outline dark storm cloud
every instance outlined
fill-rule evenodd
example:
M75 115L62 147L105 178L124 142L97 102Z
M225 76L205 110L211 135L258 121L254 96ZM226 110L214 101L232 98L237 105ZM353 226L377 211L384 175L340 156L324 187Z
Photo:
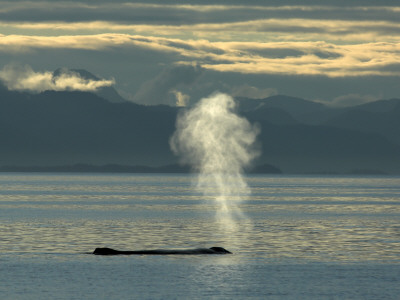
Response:
M57 2L53 1L25 2L15 1L11 2L3 2L3 6L0 10L0 20L4 22L85 22L102 21L133 24L149 24L182 25L210 23L243 22L253 20L280 18L278 19L309 19L370 20L376 20L397 21L399 12L388 7L383 7L386 2L380 1L378 6L366 6L360 1L358 2L361 7L355 5L355 1L351 1L353 5L341 5L334 1L326 1L322 4L314 1L308 6L304 2L292 1L276 1L264 3L236 1L236 3L229 2L229 5L225 2L200 3L190 2L183 5L172 1L166 3L164 1L153 4L149 2L124 2L116 3L93 1L61 1Z
M379 5L398 6L398 0L382 0L378 1L374 0L354 0L350 1L346 0L323 0L325 1L317 0L267 0L263 1L255 0L229 0L229 5L253 5L266 6L289 5L335 5L347 7L360 6L381 6ZM124 0L113 0L113 4L130 3L166 4L176 4L199 5L226 5L228 1L224 0L188 0L184 2L175 0ZM78 3L92 5L102 3L109 3L111 2L108 0L53 0L50 2L61 3L72 3L76 4ZM0 3L14 2L15 3L26 3L26 0L2 1ZM45 1L34 1L39 3Z
M327 59L333 58L332 59L341 57L342 55L338 53L331 51L327 51L315 49L310 50L307 52L296 49L290 48L272 48L268 49L248 49L248 52L254 55L258 55L263 57L270 58L281 59L289 57L300 57L309 54L314 55L320 58Z

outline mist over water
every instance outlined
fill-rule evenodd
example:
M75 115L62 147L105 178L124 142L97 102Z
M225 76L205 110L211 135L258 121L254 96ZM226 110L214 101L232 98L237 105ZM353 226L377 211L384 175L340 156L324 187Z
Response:
M259 153L255 143L259 131L258 127L252 125L244 118L237 115L235 111L236 105L232 97L225 94L217 93L201 100L192 108L183 112L178 117L175 132L170 141L172 150L181 157L183 163L191 165L194 171L198 173L195 186L204 194L206 200L212 200L216 205L216 221L220 236L229 237L230 243L237 244L239 238L252 224L241 211L239 205L249 197L250 190L243 176L243 169L250 164Z

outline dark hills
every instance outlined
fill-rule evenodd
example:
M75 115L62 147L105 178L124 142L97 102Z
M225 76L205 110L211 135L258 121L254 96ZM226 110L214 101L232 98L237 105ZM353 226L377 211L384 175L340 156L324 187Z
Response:
M40 94L32 95L23 93L7 92L3 90L0 97L0 138L1 144L0 155L0 165L53 165L82 163L101 164L113 163L126 164L137 164L160 165L176 159L169 150L168 139L174 129L177 109L165 106L142 106L127 102L121 103L112 103L93 94L82 92L45 92Z
M345 110L324 122L325 125L341 128L355 130L363 132L372 132L383 136L390 140L400 144L400 99L393 99L391 100L384 100L354 107L350 109Z
M62 92L48 91L37 94L9 91L0 85L0 166L19 167L55 168L55 166L71 166L81 163L88 170L92 170L86 165L103 166L114 166L115 170L135 171L133 167L127 168L122 166L149 166L157 169L161 166L169 166L170 170L186 171L175 166L180 159L173 155L169 147L169 139L175 129L175 120L180 108L165 106L145 106L126 101L113 101L92 93L82 92ZM255 163L254 172L287 173L358 173L365 169L370 173L385 173L400 174L400 99L384 100L358 106L342 108L334 108L302 99L284 96L276 96L260 100L239 98L239 113L260 126L259 143L262 149L262 155Z
M352 107L340 108L331 107L297 98L284 96L276 96L265 99L259 100L250 100L251 105L241 103L246 103L246 99L239 99L241 107L246 107L244 114L250 121L260 123L261 129L260 141L262 141L263 155L262 159L269 158L269 162L281 168L285 172L299 172L358 173L362 170L368 170L368 173L399 173L400 167L400 133L400 99L384 100Z

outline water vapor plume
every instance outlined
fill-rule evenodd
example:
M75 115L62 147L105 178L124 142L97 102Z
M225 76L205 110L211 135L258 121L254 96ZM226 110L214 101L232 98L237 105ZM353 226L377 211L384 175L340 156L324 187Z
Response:
M191 165L194 171L198 172L197 185L207 199L214 199L217 206L217 222L225 232L232 234L238 231L237 220L244 218L238 205L249 196L250 190L243 176L243 170L258 154L255 144L257 135L259 131L258 127L251 125L246 119L239 116L235 113L235 103L232 97L225 94L217 93L201 100L192 108L185 111L178 116L175 133L171 138L170 143L172 150L181 157L183 163Z

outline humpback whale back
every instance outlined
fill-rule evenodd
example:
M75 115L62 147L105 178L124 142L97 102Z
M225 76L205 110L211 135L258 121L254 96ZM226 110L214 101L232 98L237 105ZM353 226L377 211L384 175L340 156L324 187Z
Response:
M120 254L121 251L116 250L109 248L96 248L93 253L93 254L98 255L115 255Z
M210 249L218 253L223 254L232 254L231 252L222 247L211 247Z
M189 255L212 254L231 254L231 252L227 250L222 247L212 247L210 248L201 248L182 250L165 250L161 249L151 250L147 250L125 251L121 251L109 248L96 248L92 254L99 255Z

